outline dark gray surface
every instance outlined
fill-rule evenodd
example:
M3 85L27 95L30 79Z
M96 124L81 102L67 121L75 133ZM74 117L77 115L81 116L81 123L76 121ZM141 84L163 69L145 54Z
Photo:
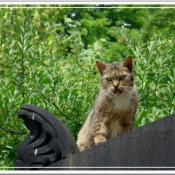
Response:
M16 169L21 169L18 167L30 167L25 169L31 169L31 167L38 167L34 169L38 169L40 167L47 166L54 162L55 162L68 157L78 151L75 140L71 134L61 121L47 111L39 107L31 105L23 105L18 112L18 116L23 119L26 126L30 131L28 137L18 146L17 150L17 154L18 158L15 164Z
M49 166L54 167L59 167L63 169L69 167L68 169L75 169L73 170L82 169L112 169L140 169L169 169L173 170L175 166L175 113L173 115L166 117L129 132L126 133L94 147L77 154L73 155L66 159L52 164Z
M18 158L16 162L16 167L21 167L27 170L31 169L50 170L124 170L175 170L175 114L168 116L156 121L107 141L82 152L77 152L77 147L71 134L59 119L43 109L32 105L23 105L18 113L18 116L23 119L30 132L29 136L20 144L17 150Z

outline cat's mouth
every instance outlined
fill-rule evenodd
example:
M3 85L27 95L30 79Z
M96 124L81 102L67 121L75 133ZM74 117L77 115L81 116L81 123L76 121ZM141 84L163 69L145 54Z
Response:
M114 92L114 94L118 94L118 95L122 93L124 91L117 89L115 89Z

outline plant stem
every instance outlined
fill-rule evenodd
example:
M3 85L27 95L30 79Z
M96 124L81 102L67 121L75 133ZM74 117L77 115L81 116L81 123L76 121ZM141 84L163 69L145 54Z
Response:
M0 129L4 131L5 132L13 134L26 134L26 132L22 131L18 132L13 130L9 130L4 128L1 126L0 125Z
M51 102L47 97L48 96L44 95L40 90L40 94L47 100L58 110L60 114L66 118L67 120L71 120L70 119L67 115L63 113L61 109L57 106L55 102ZM39 87L39 86L37 82L36 83L38 89Z

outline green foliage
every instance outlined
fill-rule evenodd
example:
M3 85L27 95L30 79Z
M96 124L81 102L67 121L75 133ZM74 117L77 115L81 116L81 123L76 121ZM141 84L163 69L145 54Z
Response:
M173 77L175 73L174 68L175 60L173 56L175 51L174 38L173 39L174 24L172 19L174 14L172 9L161 9L137 8L137 6L119 5L101 5L97 6L91 5L81 5L80 8L71 8L71 5L63 5L67 8L59 5L52 6L48 5L44 8L31 8L31 5L27 5L27 8L21 8L25 5L18 5L18 8L8 7L0 8L0 45L1 43L0 52L0 114L1 118L0 123L0 149L1 153L0 158L0 167L9 167L13 166L16 159L16 147L26 138L28 131L24 125L22 120L18 119L17 112L21 105L28 103L42 107L61 119L76 139L77 134L93 104L100 87L99 78L99 74L95 65L95 60L99 59L104 62L122 61L127 55L132 55L134 62L134 68L139 95L139 104L135 126L137 128L174 112L175 101L174 96L175 81Z
M148 123L156 120L164 116L166 116L175 112L175 101L174 96L175 94L173 89L175 88L174 76L175 74L174 68L175 64L175 57L174 59L175 50L174 39L166 40L161 38L161 36L155 34L148 43L140 43L136 46L132 45L132 42L128 41L128 43L132 50L135 56L135 67L136 83L139 90L139 107L137 115L136 120L135 126L138 127L144 125Z

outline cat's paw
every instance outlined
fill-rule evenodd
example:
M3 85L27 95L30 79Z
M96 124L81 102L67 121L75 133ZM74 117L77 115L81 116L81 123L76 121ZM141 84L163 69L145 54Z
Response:
M95 146L96 145L100 144L106 141L107 140L106 137L105 137L102 135L98 135L94 137Z
M77 145L79 149L80 152L85 150L95 145L94 144L93 138L88 137L87 136L85 140L85 138L81 138L79 137L77 141Z

